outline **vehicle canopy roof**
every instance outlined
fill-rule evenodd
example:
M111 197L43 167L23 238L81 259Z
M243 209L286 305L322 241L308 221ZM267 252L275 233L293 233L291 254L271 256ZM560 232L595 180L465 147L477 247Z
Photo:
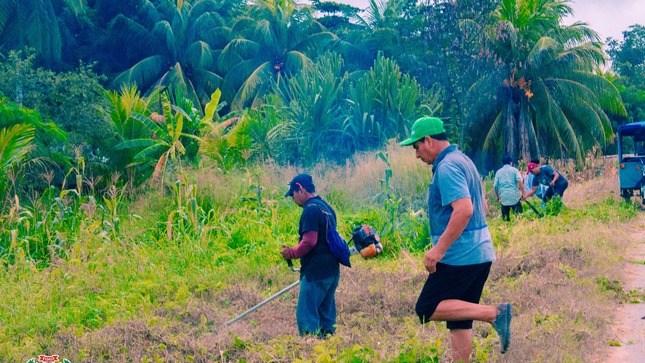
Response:
M622 125L618 126L618 133L623 136L632 136L636 135L640 139L641 137L645 139L645 121L636 122Z

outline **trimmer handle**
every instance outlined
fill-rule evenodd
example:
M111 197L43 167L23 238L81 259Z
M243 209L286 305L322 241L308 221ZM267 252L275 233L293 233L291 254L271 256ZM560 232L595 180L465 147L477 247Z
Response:
M295 269L293 266L293 263L291 259L287 259L286 261L290 269L295 272L299 272L299 269Z

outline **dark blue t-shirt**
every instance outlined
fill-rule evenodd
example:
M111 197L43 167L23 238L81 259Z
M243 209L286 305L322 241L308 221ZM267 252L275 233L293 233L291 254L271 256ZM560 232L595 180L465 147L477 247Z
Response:
M533 179L532 186L535 187L541 184L546 186L550 186L551 181L553 181L555 175L553 168L547 165L540 166L540 174L536 175ZM559 176L555 183L554 187L564 187L565 184L568 184L568 182L564 176L559 172Z
M340 273L339 263L334 256L330 252L326 238L328 215L330 223L335 227L336 225L336 214L332 207L318 196L309 199L305 204L299 223L299 235L301 240L305 232L318 231L318 236L317 243L311 251L301 258L301 275L306 276L308 280L318 280L334 276Z

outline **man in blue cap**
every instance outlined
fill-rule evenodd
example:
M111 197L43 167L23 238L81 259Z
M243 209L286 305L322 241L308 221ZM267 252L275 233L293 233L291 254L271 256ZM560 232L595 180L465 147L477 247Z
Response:
M291 181L285 197L292 197L295 203L303 209L299 223L299 241L296 247L291 248L283 243L281 253L284 260L300 259L301 263L300 274L300 289L296 312L296 319L300 335L316 335L322 338L335 333L336 313L335 293L338 285L340 274L339 263L330 251L326 238L327 225L328 221L336 227L336 214L333 208L316 193L312 177L308 174L298 174Z
M480 305L479 301L492 264L495 259L493 244L486 220L485 202L481 180L476 167L470 159L447 140L443 122L437 117L422 117L413 124L410 137L399 144L403 146L413 145L417 158L432 166L433 180L429 187L428 212L433 247L424 255L424 265L429 274L416 304L416 312L423 324L429 321L447 321L447 327L450 331L454 362L468 362L472 351L472 337L470 332L474 320L490 322L501 339L501 352L505 353L510 343L511 306L507 303L492 306Z

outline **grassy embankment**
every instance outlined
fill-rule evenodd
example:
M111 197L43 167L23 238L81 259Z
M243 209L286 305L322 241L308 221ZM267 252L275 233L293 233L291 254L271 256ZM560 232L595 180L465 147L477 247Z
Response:
M340 218L340 232L347 236L355 224L368 223L380 230L386 253L374 260L353 259L353 269L343 269L338 294L338 335L326 341L298 337L295 321L296 288L226 329L224 323L297 279L278 255L280 243L294 244L300 208L282 196L296 169L267 166L263 169L225 175L211 168L193 172L165 193L147 192L128 205L114 192L106 198L115 203L102 207L72 193L60 198L67 208L67 230L55 227L64 205L14 208L14 214L2 217L3 229L16 231L0 274L0 287L4 293L0 307L0 358L7 361L23 361L41 354L57 354L74 362L229 361L270 361L417 362L450 361L449 338L444 324L419 325L412 309L426 276L421 263L427 237L425 212L426 185L430 180L429 167L414 159L412 150L395 147L388 150L392 176L386 178L387 163L371 154L343 167L318 167L312 170L320 194L335 206ZM508 224L500 221L498 206L490 205L489 222L498 255L483 297L483 303L512 302L515 310L511 348L506 357L498 354L498 339L488 325L475 323L473 361L587 362L599 360L610 343L605 333L618 303L643 300L642 292L626 292L621 287L621 266L625 264L631 223L639 208L622 203L617 196L615 165L598 165L577 174L568 168L571 184L559 215L538 218L530 212ZM48 263L34 263L24 254L40 240L56 241ZM20 238L30 230L31 239Z

